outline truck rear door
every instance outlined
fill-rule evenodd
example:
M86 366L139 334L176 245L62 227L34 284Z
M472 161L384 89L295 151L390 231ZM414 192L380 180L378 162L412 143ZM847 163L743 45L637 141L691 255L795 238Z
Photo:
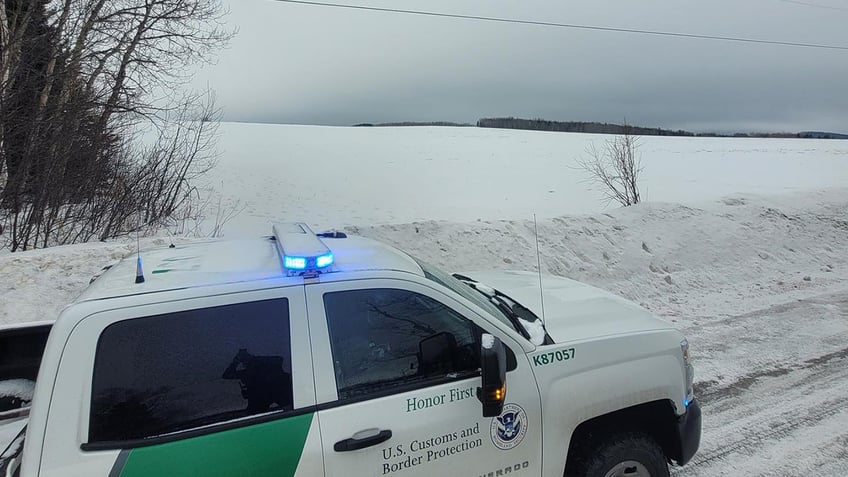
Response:
M55 378L55 384L46 425L40 465L35 469L25 447L23 476L166 476L321 475L323 471L320 438L314 413L315 401L303 286L285 288L226 294L114 309L88 315L75 326L67 338Z

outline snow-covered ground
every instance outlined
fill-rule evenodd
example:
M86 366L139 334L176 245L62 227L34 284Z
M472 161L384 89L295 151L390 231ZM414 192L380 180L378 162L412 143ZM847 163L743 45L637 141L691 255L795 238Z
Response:
M463 222L496 219L552 218L567 214L594 213L603 211L598 192L589 190L585 174L576 168L576 161L591 143L601 147L608 136L598 135L471 128L408 127L404 128L354 128L225 123L220 130L221 161L209 179L209 184L223 194L225 207L239 200L245 211L226 228L228 235L266 233L270 222L282 219L301 218L320 228L350 225L407 223L418 220L447 220ZM644 168L642 183L645 200L688 203L715 199L738 193L771 194L848 185L848 141L732 138L642 137L640 150Z
M843 406L848 392L848 187L848 141L661 138L643 138L646 203L634 207L602 209L572 162L596 136L493 130L437 128L405 129L335 128L225 124L222 162L211 179L227 201L241 200L246 210L225 228L227 236L269 233L268 221L304 219L322 228L342 225L348 231L388 241L448 270L492 268L535 270L536 261L532 214L537 212L543 271L580 280L619 293L671 321L689 337L696 364L696 386L705 412L702 446L692 463L676 473L681 476L753 475L834 476L848 468L848 410ZM0 324L49 319L78 294L101 267L134 250L134 243L90 244L0 256ZM141 247L168 244L163 238L148 238Z

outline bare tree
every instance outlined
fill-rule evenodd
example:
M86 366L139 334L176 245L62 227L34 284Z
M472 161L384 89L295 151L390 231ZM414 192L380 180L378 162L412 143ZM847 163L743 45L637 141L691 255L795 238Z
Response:
M210 61L212 51L223 46L235 34L221 27L225 13L219 0L0 0L0 226L6 225L6 245L15 250L115 237L164 225L171 216L195 198L193 182L214 164L214 141L218 115L210 95L177 93L187 84L194 64ZM155 130L154 141L138 141L143 128Z
M638 152L639 144L639 137L631 134L629 126L625 123L623 133L607 140L603 148L598 149L593 142L586 150L588 157L578 158L577 167L589 175L588 182L600 184L606 205L614 200L623 206L635 205L642 200L637 182L642 171L641 158Z

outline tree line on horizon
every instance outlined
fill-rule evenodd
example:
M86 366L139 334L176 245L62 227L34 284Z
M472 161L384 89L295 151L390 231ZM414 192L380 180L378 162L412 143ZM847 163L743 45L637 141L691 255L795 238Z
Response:
M609 123L573 121L555 121L543 119L528 119L508 117L500 118L482 118L477 121L477 127L486 128L516 129L546 131L603 134L609 134L613 135L624 134L643 136L647 135L658 136L696 136L692 132L681 130L667 130L659 128L652 128L622 124L624 125Z
M826 139L848 139L848 134L841 134L829 132L809 131L804 131L796 133L783 132L779 133L741 133L725 134L708 132L704 133L697 133L680 129L676 130L600 122L570 121L555 121L538 118L534 119L527 119L511 117L501 117L497 118L481 118L475 124L440 121L421 122L411 121L379 123L358 123L354 127L396 127L419 126L458 127L473 127L562 132L618 135L625 134L637 136L674 136L697 137L783 138Z
M709 133L696 133L680 129L674 130L610 123L573 121L554 121L542 119L526 119L510 117L502 118L482 118L477 121L477 127L488 128L514 129L565 132L619 135L624 134L640 136L675 136L698 137L740 137L763 138L795 138L828 139L848 139L848 135L828 132L806 131L794 133L783 132L779 133L735 133L731 134Z

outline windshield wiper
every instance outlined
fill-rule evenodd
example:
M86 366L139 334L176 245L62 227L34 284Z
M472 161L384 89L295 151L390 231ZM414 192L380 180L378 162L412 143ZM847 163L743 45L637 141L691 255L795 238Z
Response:
M510 304L516 304L515 302L496 290L473 280L460 274L454 274L453 276L488 299L500 311L504 314L516 330L525 338L531 340L530 334L520 322L522 318L519 314L515 312Z
M544 332L544 337L541 344L552 344L553 341L544 328L544 324L538 316L531 310L500 291L460 274L454 274L453 276L485 297L501 311L508 319L520 334L532 342L534 341L528 328L528 325L539 321Z

